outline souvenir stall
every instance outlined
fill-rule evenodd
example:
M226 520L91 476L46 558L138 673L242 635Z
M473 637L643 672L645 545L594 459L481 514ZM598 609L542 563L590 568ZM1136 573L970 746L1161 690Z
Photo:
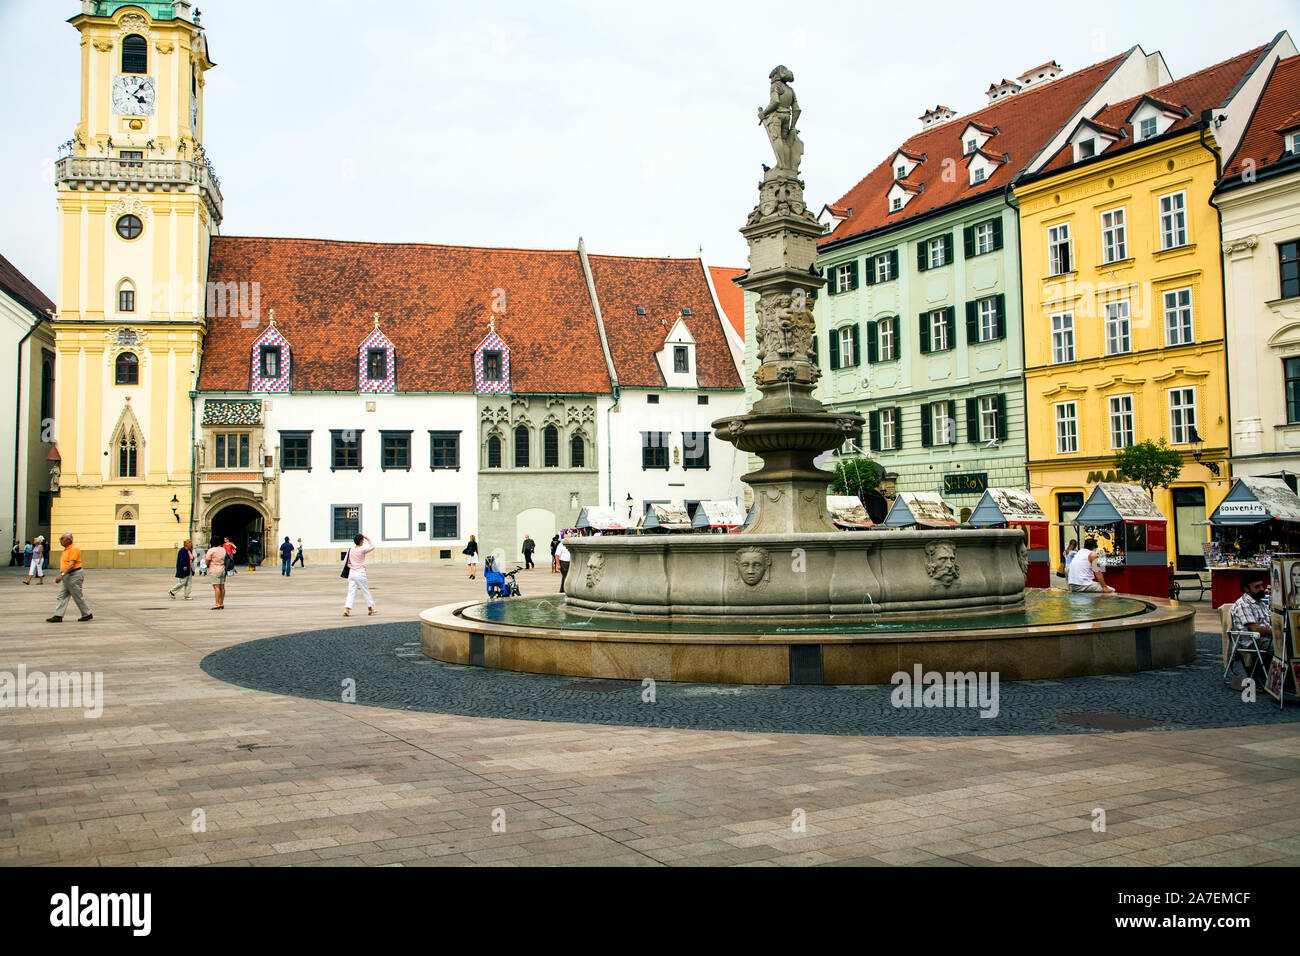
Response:
M855 495L827 495L827 513L838 530L866 530L875 526L860 498Z
M701 501L697 507L692 525L695 531L726 533L739 528L746 522L746 515L741 506L731 501Z
M622 533L629 530L626 524L621 520L613 507L599 506L585 506L581 510L576 528L578 534L585 536L597 534Z
M1103 569L1107 584L1122 593L1168 598L1170 584L1166 550L1167 520L1140 486L1123 483L1099 483L1092 491L1074 521L1080 545L1088 537L1096 538L1099 546L1106 552Z
M688 533L692 531L692 520L684 506L665 504L649 504L640 525L641 531L652 533Z
M1282 479L1261 477L1240 477L1235 479L1228 493L1209 518L1212 540L1206 547L1206 562L1211 575L1213 608L1232 603L1241 596L1240 582L1246 574L1271 568L1273 554L1300 552L1300 499Z
M958 523L953 513L943 501L938 493L928 492L900 492L883 523L883 527L898 528L916 527L920 529L937 528L954 528Z
M1050 586L1051 565L1049 539L1049 519L1027 489L990 489L985 491L968 519L968 524L976 528L1013 528L1023 531L1028 552L1028 567L1026 575L1026 587L1045 588Z

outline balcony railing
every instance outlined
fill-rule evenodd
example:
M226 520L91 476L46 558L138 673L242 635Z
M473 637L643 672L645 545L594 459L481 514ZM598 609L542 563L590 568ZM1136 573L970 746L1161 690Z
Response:
M124 159L113 157L65 156L56 162L56 178L59 183L69 185L73 188L99 188L106 191L121 184L152 190L159 186L168 189L179 187L198 186L206 195L219 220L222 215L222 197L218 180L210 166L198 161L153 159Z

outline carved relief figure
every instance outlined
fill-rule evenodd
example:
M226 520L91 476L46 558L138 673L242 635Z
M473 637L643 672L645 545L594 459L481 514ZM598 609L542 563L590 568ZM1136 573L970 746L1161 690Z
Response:
M603 576L605 564L603 553L599 552L594 552L589 555L586 567L586 571L585 584L588 589L594 589L599 583Z
M955 542L948 540L930 542L926 546L926 571L929 577L946 588L951 586L959 580L960 570L956 558Z
M1018 560L1023 574L1027 574L1029 562L1029 554L1028 549L1024 541L1017 542Z
M772 559L767 550L757 547L749 547L737 550L735 558L738 573L742 581L749 587L756 587L766 579L771 567Z
M783 65L779 65L768 75L771 82L770 104L758 110L760 123L764 127L771 142L777 162L777 169L787 173L792 177L797 177L804 149L804 145L798 135L796 125L800 112L795 93L790 85L795 79L793 73Z

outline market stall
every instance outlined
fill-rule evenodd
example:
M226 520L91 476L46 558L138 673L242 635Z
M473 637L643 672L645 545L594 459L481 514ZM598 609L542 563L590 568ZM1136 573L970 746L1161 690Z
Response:
M1119 592L1165 598L1169 596L1170 581L1166 547L1167 520L1142 488L1132 484L1103 482L1095 486L1074 521L1081 544L1088 537L1094 537L1106 554L1103 570L1107 584Z
M1209 520L1213 540L1207 547L1206 557L1211 576L1212 606L1216 608L1236 601L1241 595L1240 583L1245 575L1270 568L1273 554L1300 552L1300 499L1282 479L1261 477L1238 477Z
M827 513L839 530L864 530L872 528L874 524L869 516L866 508L857 495L827 495Z
M953 513L943 501L938 493L926 492L900 492L883 523L884 527L899 528L914 527L923 528L954 528L958 523Z
M616 511L613 507L599 506L585 506L581 510L576 528L580 535L590 535L598 533L621 533L628 530L627 525L619 519Z
M1049 519L1030 492L1024 489L1011 489L991 488L985 491L968 519L968 524L977 528L1014 528L1022 531L1028 550L1028 567L1026 575L1026 587L1045 588L1051 585L1051 569L1049 539Z
M692 523L694 530L710 532L728 532L741 526L746 520L746 515L741 506L731 501L702 501L698 506Z
M656 503L648 506L640 526L643 532L664 533L687 533L692 531L692 520L684 506Z

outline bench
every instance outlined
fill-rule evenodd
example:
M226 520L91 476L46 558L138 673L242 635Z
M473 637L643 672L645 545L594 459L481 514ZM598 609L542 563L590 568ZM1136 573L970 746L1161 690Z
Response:
M1211 585L1198 572L1171 572L1169 580L1169 595L1171 599L1178 600L1183 592L1195 589L1197 593L1197 600L1203 599L1206 592L1211 589Z

